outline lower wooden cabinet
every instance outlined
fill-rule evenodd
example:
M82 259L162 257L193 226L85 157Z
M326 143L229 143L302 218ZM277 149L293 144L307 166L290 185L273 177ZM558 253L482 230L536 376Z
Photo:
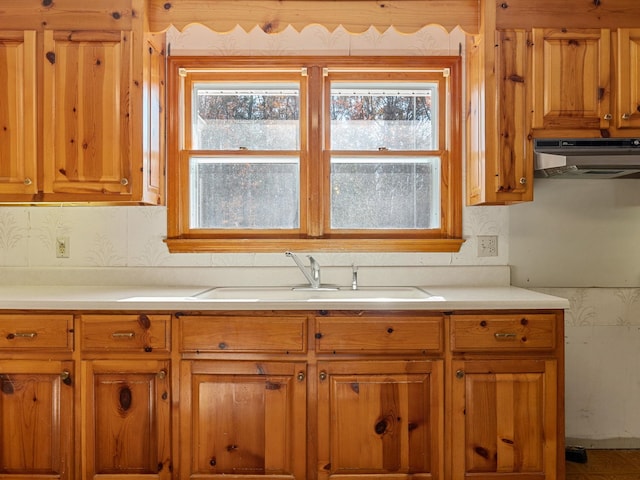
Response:
M229 476L233 478L295 479L304 480L306 464L306 366L304 362L248 361L225 361L194 360L182 362L180 380L180 479L211 479Z
M557 397L557 365L555 360L471 360L452 362L455 373L452 392L452 430L453 478L492 479L508 475L508 479L556 479L558 464L563 459L557 457L558 443L557 436L558 420Z
M562 310L439 312L397 311L287 311L200 313L187 314L123 312L50 313L0 312L0 480L224 480L286 480L559 480L564 477L564 335Z
M90 360L82 363L82 402L84 415L81 443L84 447L83 462L83 479L119 478L154 479L162 480L171 478L170 431L170 369L168 360L148 360L134 358L127 360Z
M319 363L317 407L318 417L318 479L351 479L355 476L360 479L403 478L429 478L434 480L442 478L443 460L442 442L444 421L443 380L443 361L391 361L373 360L369 361L328 361Z
M73 401L74 389L72 377L73 365L72 361L27 360L0 360L0 478L15 480L31 480L38 478L68 480L73 478Z

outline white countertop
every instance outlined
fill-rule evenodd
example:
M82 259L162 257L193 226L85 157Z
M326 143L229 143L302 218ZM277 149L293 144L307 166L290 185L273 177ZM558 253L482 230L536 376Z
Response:
M508 286L476 287L452 286L428 286L422 287L432 295L428 298L395 301L387 299L382 300L350 299L346 301L325 301L316 299L312 302L298 299L252 301L198 298L194 296L210 288L210 286L47 286L0 286L0 310L55 310L74 311L78 310L169 311L264 310L308 310L329 309L352 310L432 310L436 311L490 309L569 309L569 300L521 288Z

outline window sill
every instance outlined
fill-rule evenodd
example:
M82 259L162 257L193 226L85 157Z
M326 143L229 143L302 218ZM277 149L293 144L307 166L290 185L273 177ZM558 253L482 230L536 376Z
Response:
M321 252L448 252L459 252L464 239L418 239L414 238L406 239L206 239L184 238L169 238L165 240L170 253L259 253L282 252L289 250Z

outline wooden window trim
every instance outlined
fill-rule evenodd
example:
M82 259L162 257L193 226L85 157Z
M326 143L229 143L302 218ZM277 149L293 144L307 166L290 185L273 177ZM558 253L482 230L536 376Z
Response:
M302 251L405 252L456 252L462 244L462 190L461 57L374 57L343 57L170 57L168 61L168 166L168 217L166 242L171 253L220 252L281 252L288 249ZM220 68L236 69L255 68L258 63L275 68L289 69L305 66L316 74L329 64L333 68L356 68L374 64L386 68L422 69L449 68L448 90L441 100L446 103L447 115L446 131L441 132L441 149L446 160L442 165L441 196L441 226L439 230L398 230L374 232L344 231L323 233L328 223L328 195L326 186L329 180L327 165L328 152L324 148L323 130L321 124L323 100L317 92L322 92L323 80L322 75L311 75L307 87L309 91L305 132L307 147L301 146L301 198L300 231L259 231L248 236L243 230L212 234L207 231L188 231L188 164L185 160L182 147L185 143L180 122L181 117L179 71L183 68L195 69Z

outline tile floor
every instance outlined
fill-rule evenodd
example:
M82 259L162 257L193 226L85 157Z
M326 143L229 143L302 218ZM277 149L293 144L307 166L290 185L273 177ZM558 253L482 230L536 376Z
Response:
M566 480L640 480L640 449L636 450L591 449L587 451L587 463L582 464L568 461L566 464Z

